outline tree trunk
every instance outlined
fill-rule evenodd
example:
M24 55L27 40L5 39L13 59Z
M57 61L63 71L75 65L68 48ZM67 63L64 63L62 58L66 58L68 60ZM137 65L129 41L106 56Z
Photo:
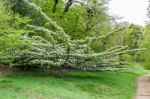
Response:
M60 78L64 78L65 68L60 68L59 70L59 74Z

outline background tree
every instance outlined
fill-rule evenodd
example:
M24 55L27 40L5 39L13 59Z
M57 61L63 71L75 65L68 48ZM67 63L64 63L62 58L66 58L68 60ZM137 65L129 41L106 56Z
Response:
M142 45L144 47L148 49L142 53L142 57L144 64L145 67L149 69L150 69L150 60L149 62L150 58L150 53L149 55L150 49L149 43L150 37L150 33L149 35L150 29L150 25L148 25L150 24L146 25L144 35L144 39Z
M29 21L30 20L26 17L21 18L19 14L15 14L10 10L12 9L7 8L4 6L4 2L1 0L0 1L0 18L1 16L0 21L0 64L3 63L8 64L12 62L12 59L8 57L7 58L7 53L10 51L19 49L23 49L24 48L26 44L21 40L22 36L26 30L23 29L23 28Z
M143 35L142 46L148 49L141 54L141 59L144 65L147 69L150 69L150 61L149 63L150 57L150 53L149 55L150 49L149 43L150 39L150 33L149 35L150 29L150 27L149 20L144 28L144 33ZM147 9L147 13L149 19L150 17L150 0L149 1L149 5Z

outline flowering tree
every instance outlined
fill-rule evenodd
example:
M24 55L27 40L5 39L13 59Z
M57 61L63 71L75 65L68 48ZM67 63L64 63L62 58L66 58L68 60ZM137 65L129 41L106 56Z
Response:
M126 53L143 50L144 49L135 49L131 50L126 46L116 46L109 49L103 52L97 53L95 53L93 49L92 50L91 45L94 40L107 38L108 36L113 34L125 28L121 28L113 31L105 35L101 36L86 37L85 39L76 40L72 40L69 35L67 35L63 29L43 12L40 7L37 6L33 3L31 3L27 0L23 0L23 2L38 13L46 20L46 24L53 28L51 29L45 28L44 26L42 27L28 24L26 27L30 32L26 33L27 34L23 37L24 41L27 41L32 43L29 47L23 50L12 51L10 55L14 57L14 65L19 66L39 66L47 68L52 68L60 69L60 72L62 75L66 68L67 69L89 70L91 71L100 70L119 70L125 68L124 66L127 62L123 62L119 59L119 55Z

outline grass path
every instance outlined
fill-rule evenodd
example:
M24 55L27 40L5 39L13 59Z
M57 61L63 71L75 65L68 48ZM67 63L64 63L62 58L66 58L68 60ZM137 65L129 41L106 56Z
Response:
M136 94L135 99L150 99L150 76L146 75L139 77L137 81L137 83L138 89Z

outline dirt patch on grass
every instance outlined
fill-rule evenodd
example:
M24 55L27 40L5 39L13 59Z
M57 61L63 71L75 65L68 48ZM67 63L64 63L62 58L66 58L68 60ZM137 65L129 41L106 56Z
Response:
M0 66L0 76L8 75L8 74L12 72L12 69L10 67L6 66Z

